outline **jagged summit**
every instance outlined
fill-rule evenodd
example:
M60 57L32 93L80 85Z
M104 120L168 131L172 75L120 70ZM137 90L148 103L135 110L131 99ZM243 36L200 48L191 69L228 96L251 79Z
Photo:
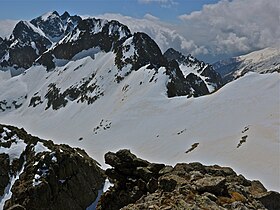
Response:
M166 57L168 61L175 60L180 63L184 62L184 61L186 58L183 54L178 51L177 52L174 48L170 48L168 49L164 52L164 56Z
M173 60L177 61L181 70L185 77L189 79L190 81L194 81L195 78L200 78L201 82L200 81L201 86L200 89L204 89L203 93L204 92L206 92L210 93L218 89L222 86L222 81L221 77L218 73L214 71L212 66L202 61L200 61L191 55L186 56L172 48L170 48L164 53L164 57L169 61Z
M47 36L51 41L56 42L60 40L62 38L75 27L78 23L78 22L82 20L80 16L74 15L76 16L70 16L69 12L64 12L64 14L60 15L59 16L58 12L54 11L55 12L50 12L36 18L30 21L33 25L41 29Z

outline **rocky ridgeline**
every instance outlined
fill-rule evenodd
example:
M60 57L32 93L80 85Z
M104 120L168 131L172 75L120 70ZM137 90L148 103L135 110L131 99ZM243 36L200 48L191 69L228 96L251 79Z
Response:
M102 188L105 178L103 170L99 167L98 163L88 156L85 151L77 148L72 148L66 145L57 145L50 141L43 140L32 136L26 133L23 129L19 129L11 126L0 125L0 204L4 204L3 209L19 209L36 210L40 209L57 210L67 210L71 209L76 210L84 210L94 202L98 195L98 190Z
M280 194L276 192L268 191L265 188L259 181L250 181L246 179L241 175L237 175L230 167L210 166L205 166L199 163L177 163L174 167L155 163L150 163L137 157L128 150L121 150L115 153L109 152L105 155L105 162L113 167L106 170L106 174L115 185L100 198L97 210L108 210L123 209L127 210L146 209L241 209L266 209L273 210L280 209Z
M24 74L25 70L42 65L49 72L56 72L61 67L65 65L64 71L70 71L66 65L71 61L76 61L89 56L94 60L96 55L100 53L113 53L115 57L114 60L114 67L104 67L103 72L111 72L112 75L108 74L103 74L107 77L114 77L114 82L119 83L124 80L131 72L140 70L144 66L154 72L152 77L149 82L157 82L154 78L159 72L159 67L163 67L167 70L163 73L169 78L166 84L167 96L169 97L182 96L197 97L209 94L217 90L221 87L221 79L218 73L215 72L210 65L196 59L190 55L186 57L179 52L173 49L169 49L163 54L155 41L145 33L139 32L132 34L128 27L115 20L110 21L103 19L90 18L84 19L76 15L72 16L67 12L61 15L55 11L38 17L30 21L21 21L17 23L10 37L5 39L0 38L0 71L9 71L14 76ZM27 99L29 102L29 107L35 107L44 104L44 99L49 101L45 109L51 108L57 110L66 106L68 101L74 101L91 104L103 96L103 92L98 85L92 83L99 83L101 79L95 76L95 66L90 76L86 75L89 79L85 81L73 81L66 89L57 86L56 81L48 81L48 93L44 95L38 95L41 88L34 91L35 95L30 98L28 94L22 95L19 99L15 99L11 102L5 97L0 99L0 111L4 111L19 108ZM64 76L57 75L61 78ZM191 73L187 71L191 69Z

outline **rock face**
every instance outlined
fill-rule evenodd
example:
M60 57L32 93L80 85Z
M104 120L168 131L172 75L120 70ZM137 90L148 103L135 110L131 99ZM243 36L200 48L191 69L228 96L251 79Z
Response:
M61 16L55 11L36 18L30 21L20 21L15 27L9 39L5 40L0 40L0 67L9 69L13 68L15 73L13 74L17 74L21 72L20 68L21 69L27 69L32 66L35 60L54 44L64 37L68 33L76 26L81 19L79 16L71 16L66 12Z
M174 61L175 60L178 64L184 76L191 85L192 86L194 91L193 95L195 96L199 96L208 94L220 88L223 84L220 74L215 71L212 66L197 59L190 55L186 56L172 48L169 48L163 55L169 62L173 60Z
M97 162L90 158L83 150L76 148L72 148L66 145L57 145L50 141L43 140L28 134L22 129L18 129L11 126L0 125L0 203L3 209L77 209L85 210L90 204L94 202L98 195L98 190L101 189L104 182L104 173L99 167Z
M32 24L42 30L48 38L52 41L57 41L59 40L68 33L73 30L73 29L78 23L78 22L82 20L81 17L74 15L76 16L70 16L69 12L65 12L61 15L58 14L58 12L54 11L45 14L34 19L30 21Z
M260 209L279 209L280 194L276 192L268 192L259 181L250 181L246 179L241 175L237 175L231 168L216 166L205 166L199 163L178 163L173 167L162 164L150 163L137 157L128 150L121 150L115 153L109 152L105 155L105 162L113 167L106 170L106 174L114 184L100 199L97 210L114 210L121 209L125 210L146 209Z

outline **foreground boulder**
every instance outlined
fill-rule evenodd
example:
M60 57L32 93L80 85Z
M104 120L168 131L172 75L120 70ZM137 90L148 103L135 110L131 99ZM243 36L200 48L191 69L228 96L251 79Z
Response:
M105 162L113 167L106 170L106 174L114 185L100 198L97 208L99 210L114 210L121 209L125 210L150 209L261 209L280 209L280 194L276 192L268 192L259 181L250 181L246 179L241 175L237 175L231 168L216 166L205 166L199 163L181 163L177 164L173 167L162 164L150 163L137 157L128 150L121 150L115 153L109 152L105 155Z
M26 133L23 129L19 129L11 126L0 125L0 204L3 209L26 209L30 210L35 209L61 210L66 209L84 210L94 202L98 195L98 190L101 189L104 182L104 172L100 168L97 162L90 158L83 150L76 148L72 148L66 145L57 145L50 141L43 140L32 136Z

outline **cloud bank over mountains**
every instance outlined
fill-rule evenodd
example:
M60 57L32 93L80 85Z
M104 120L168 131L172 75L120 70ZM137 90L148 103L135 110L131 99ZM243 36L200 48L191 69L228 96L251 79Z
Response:
M158 44L162 51L164 51L171 47L186 54L191 54L200 59L210 62L214 62L218 60L247 53L268 47L280 48L280 5L279 0L222 0L217 3L213 4L204 5L200 11L196 11L189 14L180 14L176 23L168 23L153 15L148 13L141 18L137 18L116 14L108 13L97 16L98 18L115 19L128 26L132 32L141 31L146 33L154 39ZM173 0L138 0L138 4L157 4L160 6L170 6L174 5L179 6L183 4ZM0 37L6 37L12 31L12 27L17 21L0 21Z
M100 16L101 18L116 19L125 24L133 31L142 31L153 37L164 52L169 46L181 51L186 54L191 54L209 62L213 62L224 58L243 54L268 47L276 47L280 48L280 5L278 0L235 0L231 1L227 0L222 0L215 4L204 5L201 11L196 11L189 14L183 14L178 17L179 22L175 24L164 22L151 14L147 14L141 19L134 18L117 14L104 14ZM153 0L142 0L147 3L156 2ZM159 3L167 3L167 1L156 1Z
M201 11L192 12L191 14L184 14L178 17L183 21L177 31L184 37L188 36L197 45L207 49L207 53L215 55L224 54L231 55L235 55L267 47L280 46L280 5L279 0L235 0L231 1L227 0L223 0L215 4L209 5L205 5Z

